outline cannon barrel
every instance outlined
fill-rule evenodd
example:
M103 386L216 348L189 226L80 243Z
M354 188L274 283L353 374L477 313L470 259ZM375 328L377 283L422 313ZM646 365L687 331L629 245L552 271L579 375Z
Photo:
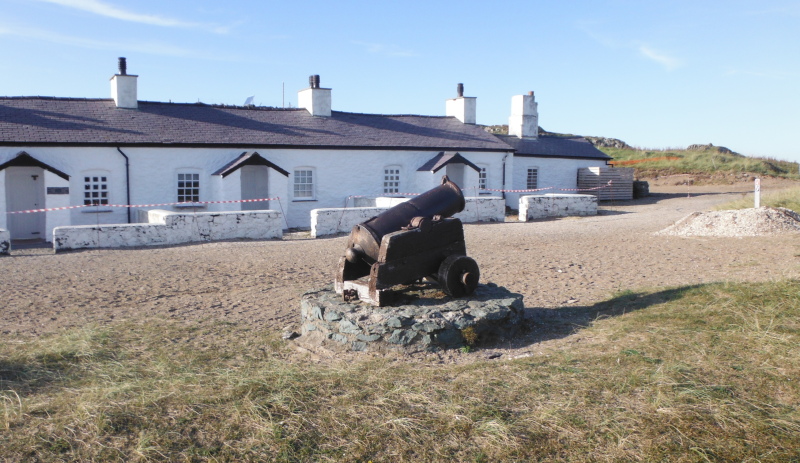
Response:
M351 236L353 246L346 251L346 258L353 263L362 258L372 262L377 261L382 238L386 235L400 230L409 226L415 217L431 219L435 216L443 218L449 217L463 210L465 206L465 200L460 188L446 176L442 176L442 184L406 202L401 203L378 215L354 227Z

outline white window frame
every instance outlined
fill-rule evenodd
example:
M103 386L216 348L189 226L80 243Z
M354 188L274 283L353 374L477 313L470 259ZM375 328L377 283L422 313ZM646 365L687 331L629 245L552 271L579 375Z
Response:
M83 204L86 206L106 206L111 204L110 199L111 195L109 186L110 184L109 180L110 176L108 171L93 170L83 172L81 176L83 180L82 197Z
M489 194L492 192L487 191L488 185L488 165L478 164L479 171L478 172L478 194Z
M402 167L398 165L390 165L383 168L383 194L397 194L402 192Z
M539 168L536 166L527 167L526 174L526 189L530 190L534 190L539 188L539 183L538 181L539 177ZM532 186L531 184L531 175L532 171L534 174L534 181Z
M292 193L293 201L316 201L316 184L317 180L316 175L316 168L303 166L294 169L292 177Z
M175 187L176 201L181 204L176 207L197 207L203 196L203 180L201 172L197 170L187 169L178 169L175 174ZM187 192L184 190L196 190L196 194L193 192ZM187 186L186 182L194 182Z

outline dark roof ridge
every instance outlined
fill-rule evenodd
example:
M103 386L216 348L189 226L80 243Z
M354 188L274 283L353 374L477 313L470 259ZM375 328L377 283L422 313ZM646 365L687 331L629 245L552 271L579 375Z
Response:
M373 116L396 117L435 118L456 118L453 116L431 115L405 114L391 114L369 113L351 112L343 111L339 111L333 110L331 114L341 114L354 115Z
M199 106L205 106L219 108L251 110L283 110L290 111L305 110L302 108L281 108L269 106L245 106L198 102L166 102L160 101L138 100L138 104L159 105L176 105ZM0 96L0 100L31 100L35 99L53 101L98 101L111 102L114 98L97 98L73 97L38 96Z
M227 109L252 110L273 111L291 111L306 110L303 108L282 108L270 106L246 106L222 104L217 103L191 102L167 102L157 101L139 100L138 104L159 105L171 105L178 106L176 105L191 106L202 106Z
M44 96L39 95L37 96L0 96L0 100L16 100L31 99L52 100L75 101L113 101L113 98L97 98L75 97L66 97Z

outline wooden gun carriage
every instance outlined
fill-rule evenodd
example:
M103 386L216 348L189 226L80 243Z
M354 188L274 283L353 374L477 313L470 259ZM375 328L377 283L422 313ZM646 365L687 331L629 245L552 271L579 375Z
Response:
M377 306L386 305L386 292L396 285L411 284L424 278L438 282L444 292L454 298L471 295L478 285L480 274L477 263L467 256L462 223L458 218L448 218L464 209L465 200L460 188L445 176L440 185L408 201L402 203L354 227L351 232L344 255L339 262L335 282L335 290L348 301L359 299Z

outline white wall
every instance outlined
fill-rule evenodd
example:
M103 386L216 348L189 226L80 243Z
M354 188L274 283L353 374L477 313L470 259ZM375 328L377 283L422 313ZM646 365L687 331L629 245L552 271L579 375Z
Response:
M478 197L467 197L465 208L462 212L456 214L452 217L459 218L463 223L484 222L504 222L505 218L505 202L503 198L498 196L482 196Z
M311 237L315 238L332 235L339 233L348 233L355 226L389 209L386 207L359 207L357 208L335 208L315 209L311 211Z
M283 220L281 214L276 211L211 212L191 214L182 214L159 210L149 211L149 217L155 223L141 224L117 224L98 226L76 226L56 227L53 232L53 245L56 252L67 250L91 248L108 248L134 246L170 245L193 242L233 239L269 239L282 237Z
M60 226L65 226L70 224L70 210L60 210L46 213L45 227L46 229L45 239L49 241L54 228ZM45 208L53 208L66 207L70 205L71 194L45 194ZM44 171L45 184L45 188L54 187L69 187L70 182L48 171Z
M542 195L529 195L521 196L519 200L519 221L525 222L531 220L552 217L583 216L588 216L597 215L597 197L593 195L571 194L546 194Z
M8 217L6 205L6 191L5 186L7 169L0 171L0 229L8 229L7 217ZM3 160L0 152L0 164L5 162L8 160Z
M10 254L11 247L10 244L10 234L8 230L0 228L0 255L6 255Z
M555 187L550 190L542 191L541 193L565 194L574 193L569 191L562 191L558 189L577 189L578 169L583 167L600 166L606 166L606 161L598 160L535 157L527 157L515 156L513 163L512 184L507 188L514 190L526 189L527 168L538 168L538 188ZM509 207L518 207L520 196L528 195L532 193L506 193L506 202Z
M349 233L354 226L380 214L395 205L411 198L378 198L374 199L377 206L371 207L359 207L337 208L315 209L311 211L311 234L313 238L340 233ZM458 218L464 223L481 222L503 222L505 218L505 203L503 198L484 196L482 197L467 197L464 211L452 216Z
M263 207L284 212L287 227L309 227L311 209L343 207L348 195L383 196L384 167L401 166L401 193L421 193L439 185L444 172L416 172L420 167L440 151L331 150L255 149L260 155L289 172L288 178L273 169L269 170L269 197L281 197L281 202L271 201ZM157 204L177 202L177 173L185 171L200 173L200 201L238 200L242 197L239 170L223 178L211 175L250 148L165 148L121 147L130 160L130 204ZM111 204L126 204L125 158L113 147L0 147L0 164L22 151L70 175L68 205L83 205L84 174L102 171L107 177ZM59 212L52 220L52 227L65 224L81 225L122 224L128 222L125 208L95 207ZM474 164L487 165L488 187L502 189L502 166L503 152L459 152ZM311 201L293 199L293 176L295 168L314 168L315 174L315 198ZM465 194L472 196L478 185L478 173L466 168ZM207 212L241 210L239 203L205 205L198 210ZM0 208L5 208L5 183L0 191ZM173 212L186 212L186 208L169 206ZM62 204L63 198L52 198L53 204Z

